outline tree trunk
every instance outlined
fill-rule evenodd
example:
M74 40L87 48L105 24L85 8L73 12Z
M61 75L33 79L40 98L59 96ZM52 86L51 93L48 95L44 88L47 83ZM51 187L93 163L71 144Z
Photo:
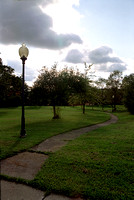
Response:
M59 119L60 118L57 112L56 111L56 107L57 106L53 105L53 115L54 113L53 119Z
M83 114L85 114L85 104L83 104Z
M113 108L113 112L117 111L116 110L116 104L114 104Z
M54 104L53 106L53 116L54 114L53 118L57 117L56 116L56 108Z

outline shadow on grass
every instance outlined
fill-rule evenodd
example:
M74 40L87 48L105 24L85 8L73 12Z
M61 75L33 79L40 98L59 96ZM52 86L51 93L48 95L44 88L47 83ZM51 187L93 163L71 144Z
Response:
M27 110L36 110L41 108L43 106L29 106L24 108Z
M25 138L20 138L20 135L15 135L9 140L10 139L3 140L4 143L7 148L4 148L3 144L1 147L1 151L0 160L16 155L18 153L22 152L26 150L25 145L23 149L22 147L22 144Z

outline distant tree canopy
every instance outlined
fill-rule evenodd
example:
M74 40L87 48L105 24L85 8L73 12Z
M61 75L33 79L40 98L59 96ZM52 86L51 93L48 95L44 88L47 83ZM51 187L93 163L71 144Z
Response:
M123 80L122 86L124 95L124 104L128 110L131 114L134 114L134 74L130 74L129 76L125 76Z
M85 106L87 102L90 105L102 105L102 111L105 105L112 105L112 111L116 111L116 104L124 104L130 113L134 115L134 74L131 74L122 78L122 72L116 70L110 73L109 77L106 79L100 78L97 82L93 82L92 86L90 77L89 72L91 65L87 66L85 62L85 72L81 74L77 68L77 70L69 69L67 67L60 71L57 71L57 65L55 64L50 70L45 67L41 70L40 74L34 83L33 87L29 91L29 88L26 83L24 88L25 92L25 105L48 105L53 106L53 111L54 115L53 118L58 118L59 116L57 106L68 105L82 105L83 114L85 112ZM17 106L21 105L21 98L22 82L21 77L15 76L13 68L9 66L3 65L1 58L0 61L0 107L4 107Z

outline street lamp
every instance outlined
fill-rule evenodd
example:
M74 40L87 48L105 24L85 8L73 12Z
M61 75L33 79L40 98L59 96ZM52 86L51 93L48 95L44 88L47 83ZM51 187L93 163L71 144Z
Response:
M25 66L25 62L27 59L29 52L29 51L25 44L21 44L23 45L19 48L19 52L20 58L22 61L22 111L21 124L21 128L20 137L25 137L26 135L25 124L25 120L24 105L24 80L25 82L24 78Z

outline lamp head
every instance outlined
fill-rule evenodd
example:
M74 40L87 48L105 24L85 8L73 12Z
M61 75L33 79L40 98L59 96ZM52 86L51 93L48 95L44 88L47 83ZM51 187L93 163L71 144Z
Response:
M23 45L19 48L19 54L21 59L24 59L25 57L25 61L27 59L29 52L29 51L25 44L21 44Z

